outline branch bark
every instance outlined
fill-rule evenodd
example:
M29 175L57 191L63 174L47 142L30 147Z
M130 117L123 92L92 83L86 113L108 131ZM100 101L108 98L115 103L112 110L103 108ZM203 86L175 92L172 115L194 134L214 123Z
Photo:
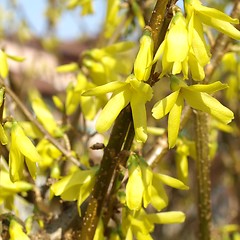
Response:
M115 170L117 170L120 162L122 150L130 150L134 136L134 128L130 126L133 124L132 120L131 109L129 104L120 114L116 120L111 133L108 145L104 150L104 154L101 163L99 171L96 178L96 182L91 195L90 198L87 210L83 219L82 229L79 238L81 240L90 240L94 238L95 231L103 210L104 204L110 184L114 181L113 177ZM164 37L170 20L166 16L167 9L170 9L170 5L177 1L167 0L158 0L149 23L151 29L155 47L153 52L155 53L160 44ZM148 82L151 85L155 83L151 81L153 74L153 70ZM124 145L124 139L128 139L127 145ZM119 176L117 173L115 177Z

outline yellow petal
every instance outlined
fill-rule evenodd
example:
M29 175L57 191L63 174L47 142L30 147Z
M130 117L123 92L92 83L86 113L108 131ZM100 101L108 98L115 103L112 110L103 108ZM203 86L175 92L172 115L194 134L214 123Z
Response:
M200 65L204 67L208 62L209 64L211 54L210 53L209 48L206 43L204 36L203 28L202 24L197 16L194 15L191 19L192 23L191 21L189 24L193 24L192 37L190 41L191 41L191 45L193 53Z
M151 200L151 189L152 183L153 173L151 169L146 162L145 163L143 159L141 162L140 160L140 165L142 173L142 177L144 188L143 199L143 203L145 208L147 207Z
M9 173L3 170L1 170L0 179L1 187L3 191L0 192L0 197L4 195L3 192L6 191L7 191L7 194L11 194L21 192L27 191L33 188L33 184L32 186L30 183L22 181L18 181L13 183L10 179Z
M136 90L136 93L142 100L146 102L151 100L153 95L153 91L150 85L143 82L139 81L133 77L131 76L128 78L130 79L129 82L132 88L135 90L134 93L134 95Z
M227 22L213 18L208 18L204 16L205 17L201 18L202 22L216 29L224 34L225 34L234 39L239 40L240 40L240 31L231 24L228 22Z
M0 124L0 141L2 145L6 145L8 143L8 139L5 133L3 126Z
M201 19L207 17L211 17L215 19L217 19L228 22L234 24L239 24L239 20L235 18L235 19L220 11L214 8L207 7L202 5L203 4L197 4L197 7L196 5L195 9L198 13L200 15Z
M129 168L129 176L128 181L126 187L126 202L129 209L134 210L139 210L142 206L142 199L143 195L144 187L142 179L142 174L140 166L136 163L133 163Z
M112 96L111 98L103 109L99 116L97 120L96 126L96 130L100 133L102 133L108 130L111 126L123 108L126 107L129 102L131 98L131 93L129 90L125 90L125 91L120 92L117 94Z
M180 181L181 181L185 184L187 184L188 180L188 160L186 155L181 154L177 154L176 159L177 174Z
M25 158L25 161L28 169L31 176L34 180L36 179L37 171L37 166L36 162L33 162L27 158Z
M164 52L166 43L166 40L164 40L159 47L155 55L154 56L152 63L153 64L157 62Z
M190 70L192 77L195 81L200 81L204 79L205 77L205 73L203 68L204 67L200 65L197 59L194 54L190 51L189 54L189 62L188 60Z
M179 211L173 211L169 212L165 212L153 214L148 214L147 217L149 220L150 221L157 224L168 224L177 223L181 223L185 221L185 214Z
M12 137L14 140L15 138L17 148L22 154L30 160L34 162L40 162L41 160L41 158L36 149L36 148L31 141L25 134L23 130L18 123L14 122L12 128L12 133L11 131Z
M16 144L16 140L14 139L12 139L10 148L9 159L10 177L13 183L14 182L21 180L23 176L24 161L24 157L23 156L18 149Z
M5 52L0 49L0 75L2 78L6 78L8 75L9 69L7 60L7 56Z
M219 81L209 84L195 84L187 87L187 89L193 91L204 92L209 94L213 94L213 93L218 91L221 90L228 88L228 85L226 84L224 84Z
M184 17L183 18L182 13L178 12L174 17L170 26L170 29L168 35L167 33L166 41L167 45L166 46L167 50L166 55L167 53L167 61L170 62L182 62L187 56L189 48L188 41L188 34Z
M111 82L88 90L83 93L82 92L82 96L96 96L104 94L115 91L119 91L124 89L128 83L119 81L113 81L115 82Z
M231 122L234 117L233 112L224 106L216 99L206 93L199 92L193 92L186 89L182 89L182 91L187 102L191 107L202 111L210 114L221 122L225 123L226 124L230 122Z
M80 207L85 200L87 199L91 192L93 188L95 181L95 176L94 178L93 174L91 178L87 178L87 182L86 179L82 185L81 185L80 189L77 203L79 215L81 216L81 211Z
M174 105L177 100L179 93L179 91L175 91L165 98L157 102L154 106L152 110L152 114L154 118L159 119L163 117L168 114Z
M181 115L184 104L184 102L182 97L179 93L179 95L175 103L170 111L168 119L168 138L169 148L173 148L175 146L178 135L180 125Z
M162 183L159 180L156 175L156 173L153 173L153 176L151 190L151 205L158 211L162 210L164 208L168 205L168 197Z
M136 135L135 137L137 142L146 142L147 138L147 120L146 113L145 102L144 102L136 96L133 96L130 103L131 105L133 119L135 134Z
M20 225L17 221L16 222L13 218L10 223L9 230L10 239L13 240L30 240L30 238L24 233L22 225Z
M112 55L115 54L122 52L127 51L131 49L135 46L135 42L125 41L123 42L119 42L111 45L104 48L104 52L105 52Z
M172 187L175 188L183 190L187 190L190 188L184 184L184 183L177 179L169 176L168 175L160 174L156 174L156 176L155 177L160 181L167 185Z
M148 29L145 29L144 33L140 40L140 48L135 61L134 64L134 74L139 81L147 81L150 75L151 71L151 65L153 58L153 53L154 45L151 33Z
M78 70L79 69L78 64L73 62L74 63L71 63L59 66L56 68L57 72L62 73L70 72L74 72Z

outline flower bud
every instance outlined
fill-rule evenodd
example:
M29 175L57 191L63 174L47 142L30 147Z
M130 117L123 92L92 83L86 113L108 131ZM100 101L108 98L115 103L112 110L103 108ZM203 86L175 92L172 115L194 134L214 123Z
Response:
M152 66L153 54L154 45L150 29L146 28L140 40L140 48L135 61L134 64L134 73L136 77L139 81L147 81L150 75Z

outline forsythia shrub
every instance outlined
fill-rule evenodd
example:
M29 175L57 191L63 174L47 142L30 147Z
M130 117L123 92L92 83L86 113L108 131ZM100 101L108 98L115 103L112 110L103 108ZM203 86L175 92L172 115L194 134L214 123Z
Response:
M98 47L86 50L81 54L81 63L70 62L55 69L59 74L72 73L72 79L64 94L52 96L56 111L63 119L59 121L45 100L37 90L31 90L28 95L29 105L23 104L9 86L10 81L8 60L20 62L25 58L8 55L7 50L0 49L0 133L1 149L5 149L7 154L1 154L0 173L0 214L6 211L12 211L17 215L22 211L13 204L20 198L28 201L35 196L41 199L35 200L36 208L41 212L39 201L48 201L48 206L58 198L60 204L70 201L76 201L78 212L82 225L75 229L77 233L72 239L145 239L154 239L154 228L159 224L183 223L187 217L182 211L172 211L172 188L186 191L182 198L191 187L188 159L198 159L200 149L194 134L187 132L187 127L182 123L185 116L185 109L208 114L210 125L202 130L217 142L216 132L223 131L233 134L235 128L239 133L239 126L227 126L234 118L234 112L218 100L216 96L220 90L227 91L228 100L234 95L234 88L239 89L239 79L240 69L238 51L226 54L223 59L226 69L231 72L231 77L224 84L224 72L216 78L206 80L208 75L206 70L215 54L208 37L216 38L216 30L233 39L235 44L240 38L240 32L233 24L239 24L239 19L231 17L217 9L205 6L198 0L184 0L184 10L175 5L176 1L165 1L167 6L158 7L162 1L134 1L107 0L106 20ZM167 139L166 145L159 148L166 152L175 147L176 169L176 177L172 177L172 172L159 163L155 165L149 161L143 147L148 144L148 137L152 148L155 143L153 139ZM98 132L104 140L102 147L92 146L93 150L104 148L103 160L98 164L91 159L87 143ZM25 233L23 225L12 218L9 225L9 239L29 239L35 235L31 230ZM93 1L68 0L62 1L67 9L81 8L81 15L94 14ZM202 146L210 150L210 157L217 153L217 144L205 142ZM165 121L156 121L168 115L167 126L163 131L158 127ZM38 181L45 177L45 192L41 193ZM139 48L134 41L125 41L140 33ZM153 19L156 12L165 22L165 31L158 19ZM149 9L153 10L151 19L149 25L145 26L146 19L150 18L147 13ZM161 91L166 88L166 82L169 87L167 96L163 97ZM17 113L18 108L26 115L27 121ZM238 238L239 226L235 225L234 232ZM229 240L226 227L221 233ZM126 112L130 113L129 122L123 117ZM96 123L94 130L87 128L92 122ZM226 66L230 60L236 68ZM17 107L11 108L10 101L14 101ZM163 39L158 41L160 28ZM48 11L49 18L54 18L53 13ZM213 33L209 34L209 27L215 29ZM39 233L46 227L39 225ZM209 239L207 235L202 235L201 239ZM155 20L158 27L153 28ZM108 130L113 129L109 137ZM154 124L154 128L149 127Z

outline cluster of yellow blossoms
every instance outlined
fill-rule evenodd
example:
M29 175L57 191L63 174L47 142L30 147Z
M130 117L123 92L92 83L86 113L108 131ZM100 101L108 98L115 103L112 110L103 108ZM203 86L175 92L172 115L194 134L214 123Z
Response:
M209 63L211 54L208 46L204 37L203 24L211 26L231 37L235 39L240 39L240 32L231 24L237 24L239 21L230 17L216 9L203 6L199 0L185 0L186 19L178 8L175 9L174 15L164 40L153 57L153 43L151 35L151 29L146 28L143 35L140 40L140 48L134 64L134 72L127 78L125 82L119 81L112 82L89 90L83 93L83 96L96 96L103 95L109 92L113 92L112 96L100 114L96 126L96 130L101 133L107 131L111 126L122 109L130 103L132 110L135 133L135 137L138 142L145 142L147 139L147 125L145 103L151 100L153 93L152 89L146 82L149 78L152 67L152 65L161 59L162 67L161 77L167 74L183 74L183 79L188 79L190 73L193 80L200 81L205 78L204 67ZM175 77L171 77L171 87L174 93L156 103L152 111L154 118L159 119L169 113L168 131L169 133L169 148L174 147L178 134L181 114L184 104L184 98L191 107L208 113L215 117L227 125L233 118L233 113L210 95L216 91L226 88L227 86L218 82L208 85L201 85L189 86L183 81Z

